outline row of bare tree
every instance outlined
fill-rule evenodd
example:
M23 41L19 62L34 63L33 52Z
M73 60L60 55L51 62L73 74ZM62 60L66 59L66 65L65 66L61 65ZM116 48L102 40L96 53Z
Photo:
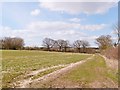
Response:
M66 51L67 48L74 47L72 48L79 50L77 51L81 52L81 47L83 50L84 53L85 51L85 49L89 46L90 46L89 42L85 40L77 40L72 43L74 44L70 44L68 40L64 40L58 39L60 40L54 40L50 38L45 38L43 41L43 46L49 51L54 49L58 49L60 51ZM111 36L109 35L103 35L99 36L97 39L96 37L96 42L95 42L99 47L99 49L104 50L108 48L113 46L113 42Z
M52 48L59 47L60 52L61 51L65 50L63 51L66 51L66 48L69 47L73 47L78 49L79 51L80 53L80 50L81 46L84 50L87 46L90 46L89 42L85 40L78 40L74 41L73 45L71 45L70 46L69 41L65 40L54 40L49 38L45 38L43 41L43 46L44 46L48 49L46 50L50 50ZM114 46L112 45L117 46L120 44L120 23L118 20L118 24L115 24L113 28L117 38L117 42L113 44L113 43L112 39L110 35L102 35L97 38L96 37L96 42L95 42L99 47L99 49L104 50L108 48Z
M69 48L75 49L79 52L81 52L81 48L82 48L82 52L86 52L85 51L88 46L90 46L89 42L85 40L77 40L72 43L74 44L70 44L68 40L61 40L63 39L56 40L49 38L45 38L43 41L43 45L42 43L43 48L47 50L48 51L53 51L53 50L65 52L68 50L66 49L71 49ZM26 49L26 47L24 47L24 40L21 38L17 37L13 38L9 37L6 37L0 40L0 48L5 49L11 49L15 50L22 49ZM95 42L99 47L101 50L104 50L108 48L113 46L113 43L110 35L101 35L103 36L98 36L100 37L96 38L96 42ZM35 47L35 49L39 49L39 47Z
M65 51L66 53L67 48L73 47L78 49L80 53L80 48L84 48L84 49L88 46L90 46L89 42L85 40L78 40L74 41L73 45L70 44L68 40L64 40L60 39L58 40L54 40L50 38L45 38L43 41L43 45L48 51L52 50Z

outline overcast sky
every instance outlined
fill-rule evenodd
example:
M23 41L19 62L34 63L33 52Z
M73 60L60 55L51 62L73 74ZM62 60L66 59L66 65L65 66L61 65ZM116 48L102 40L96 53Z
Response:
M40 2L42 1L34 0L37 2L19 2L19 0L15 1L16 0L12 0L12 2L8 2L7 1L3 3L1 4L0 2L0 6L2 14L0 14L1 20L0 32L2 32L2 37L8 36L13 37L20 37L24 39L25 41L25 45L28 46L41 46L42 42L42 40L46 37L54 39L60 39L69 40L71 43L76 40L86 40L90 42L91 46L96 46L95 42L95 38L96 38L101 35L106 35L108 34L115 38L115 36L113 33L113 24L117 23L118 15L118 7L117 2L98 2L101 0L97 0L97 2Z

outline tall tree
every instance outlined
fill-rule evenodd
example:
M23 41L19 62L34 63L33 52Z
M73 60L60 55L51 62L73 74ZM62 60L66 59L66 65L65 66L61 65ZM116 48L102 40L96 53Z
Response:
M5 37L3 40L5 49L12 49L12 38L8 37Z
M80 47L81 49L82 44L81 40L76 40L75 42L74 40L73 46L78 49L79 53L80 51Z
M69 41L67 40L65 40L63 46L65 52L66 52L68 47L69 47Z
M104 36L106 35L102 35L96 39L96 44L98 44L99 48L102 49L106 49L112 46L112 40L110 35L108 35Z
M14 38L12 38L12 49L15 49L13 50L18 49L22 49L22 48L24 45L24 40L22 38L16 37Z
M55 44L55 40L54 40L50 38L45 38L43 41L43 46L47 48L48 51L50 51L50 50Z
M81 43L83 50L84 53L86 49L86 47L90 46L89 42L85 40L82 40Z
M14 49L14 50L18 49L22 49L24 45L24 40L21 38L17 37L13 38L9 37L6 37L0 40L2 42L0 42L2 46L2 48L7 49Z
M0 39L0 49L4 49L4 40L2 39Z
M59 51L63 51L64 49L65 53L68 46L69 48L69 42L66 40L59 39L58 41L57 39L57 46L59 47Z

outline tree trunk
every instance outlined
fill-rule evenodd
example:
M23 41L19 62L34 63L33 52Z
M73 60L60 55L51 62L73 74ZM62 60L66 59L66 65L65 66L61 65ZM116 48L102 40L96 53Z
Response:
M78 48L79 52L80 54L80 48Z

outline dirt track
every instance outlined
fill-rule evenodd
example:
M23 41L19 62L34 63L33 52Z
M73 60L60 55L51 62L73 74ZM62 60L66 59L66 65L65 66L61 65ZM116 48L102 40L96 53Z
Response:
M42 86L42 87L46 86L48 82L51 83L52 86L52 81L53 83L56 79L58 81L56 81L57 83L55 84L59 84L57 86L61 88L60 84L70 88L70 87L72 88L76 88L74 87L79 88L83 86L79 85L81 86L77 85L75 86L74 84L73 86L71 82L63 81L61 83L61 80L59 78L64 75L70 71L74 68L84 63L90 59L92 59L95 55L92 56L84 60L78 62L65 65L59 65L46 68L34 71L30 72L32 73L27 74L27 76L32 76L28 78L17 82L15 86L15 87L24 88L36 88L37 85L37 87L40 86L38 87ZM104 79L103 78L103 82L99 81L96 80L95 82L91 83L90 82L90 87L96 88L100 87L98 88L105 87L117 87L117 86L111 79L107 78L106 80ZM60 69L48 74L36 79L32 79L33 76L36 75L41 72L44 71L54 68L56 68L57 67L65 67L61 69ZM107 58L104 57L104 59L106 63L107 66L113 68L117 70L117 66L118 66L116 62L114 63L113 64L111 60L110 62Z
M85 60L80 61L75 63L72 63L68 65L61 65L50 67L45 69L41 69L30 73L30 74L27 75L30 76L31 76L30 78L19 81L16 83L14 83L14 86L20 88L27 88L32 87L35 83L40 82L38 83L43 84L48 81L53 80L60 77L62 75L69 71L73 68L74 68L79 65L83 63L92 58L93 58L94 55L90 57ZM32 77L34 75L35 75L43 71L57 67L62 67L60 66L65 66L65 67L59 70L53 72L49 74L43 76L37 79L32 80Z

